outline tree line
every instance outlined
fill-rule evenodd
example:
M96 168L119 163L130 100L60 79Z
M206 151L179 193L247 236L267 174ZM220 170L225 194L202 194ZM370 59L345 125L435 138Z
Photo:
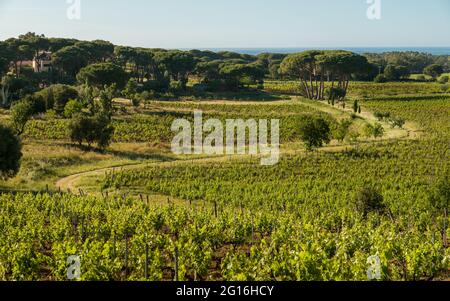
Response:
M336 79L337 87L346 91L349 80L381 81L407 79L411 73L424 73L436 78L443 73L450 70L449 56L434 56L429 54L414 52L392 52L380 54L365 54L361 56L345 51L311 51L296 55L265 53L254 56L226 51L218 52L195 50L185 51L118 46L104 40L84 41L61 38L50 38L33 33L28 33L18 37L0 41L0 74L1 80L0 105L5 107L31 93L54 84L91 84L98 87L115 83L119 89L123 89L130 80L130 87L135 86L136 93L146 92L155 94L171 92L176 93L186 93L189 79L194 77L196 83L192 87L192 92L215 91L231 91L250 86L262 87L264 79L284 79L295 75L302 78L302 87L310 98L324 98L323 80ZM33 60L40 62L44 52L50 53L52 69L48 72L33 72L27 63ZM301 67L301 71L291 69Z

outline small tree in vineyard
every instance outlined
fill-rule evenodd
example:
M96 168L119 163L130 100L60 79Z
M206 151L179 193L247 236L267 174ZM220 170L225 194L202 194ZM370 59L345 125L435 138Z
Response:
M18 173L20 166L20 161L22 157L21 148L21 144L19 138L15 135L13 130L0 124L0 179L6 179L12 177Z
M331 132L330 125L329 121L322 117L311 116L307 116L301 121L300 128L300 135L301 139L305 144L308 151L312 151L314 149L322 147L324 143L326 144L331 141Z

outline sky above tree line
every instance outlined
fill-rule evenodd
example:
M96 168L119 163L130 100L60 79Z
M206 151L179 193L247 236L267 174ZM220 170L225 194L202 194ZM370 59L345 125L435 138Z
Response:
M65 37L87 40L104 39L119 45L170 48L187 48L310 47L450 47L450 0L381 0L381 20L370 20L367 15L368 2L375 0L126 0L0 0L0 41L29 31L44 34L49 37ZM70 10L70 19L67 13L75 1L80 1L80 19L75 18L77 10Z

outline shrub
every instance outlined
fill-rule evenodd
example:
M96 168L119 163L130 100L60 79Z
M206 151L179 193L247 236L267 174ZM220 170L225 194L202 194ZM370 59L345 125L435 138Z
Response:
M15 134L19 136L24 132L26 124L33 114L33 106L31 102L27 99L24 99L14 104L11 108L11 127Z
M14 133L12 129L4 126L0 124L0 179L6 179L12 177L17 174L20 168L20 161L22 157L22 153L21 151L22 147L19 139Z
M391 123L392 128L398 127L399 128L403 128L406 122L405 119L398 117L391 117L389 120L390 125Z
M142 101L146 101L154 99L156 96L154 92L145 91L139 94L138 95L139 100Z
M350 127L352 125L353 121L351 119L349 120L342 120L336 127L333 132L333 137L339 141L341 142L344 141L347 136L348 136Z
M184 90L184 84L180 81L172 81L170 82L169 91L173 93L178 93Z
M69 100L78 98L78 91L74 88L68 85L56 84L58 85L53 85L38 92L33 95L34 98L37 99L45 105L46 110L53 109L59 114L63 114L65 107Z
M138 94L135 95L135 96L131 98L132 105L135 107L139 107L141 102L141 99L140 99Z
M377 138L382 137L384 134L384 130L383 126L379 123L374 124L376 125L368 124L367 124L364 130L366 137L368 138L372 137L376 139Z
M375 112L374 115L379 121L382 121L387 119L391 117L391 114L388 112Z
M385 83L389 80L387 78L384 74L380 74L376 76L374 80L375 83Z
M359 100L355 100L353 104L353 109L354 113L358 113L358 112L360 108L358 101Z
M322 147L324 143L329 143L331 139L331 132L330 125L329 121L321 117L311 116L309 115L304 117L301 121L300 128L300 136L301 140L305 143L307 150L313 150L311 149Z
M167 91L169 88L169 81L165 80L149 80L145 82L142 87L143 90L149 92L158 92L162 93Z
M71 118L76 114L81 112L83 108L83 105L78 100L72 99L66 105L64 109L64 117L67 118Z
M444 71L443 67L437 64L433 64L428 66L424 69L424 74L428 75L432 77L435 79L441 75Z
M70 137L73 142L77 142L81 146L83 142L87 143L90 148L92 144L96 143L99 148L102 149L106 148L110 143L114 130L113 126L111 124L111 120L105 116L98 114L94 116L87 116L82 114L78 114L73 117L69 127L70 133Z
M371 187L365 187L360 191L359 191L356 197L355 202L356 207L357 211L361 213L364 217L373 212L378 213L383 213L386 208L383 202L384 200L382 195L375 189Z
M130 79L126 85L124 90L122 91L122 95L127 98L130 99L136 98L135 97L138 92L139 86L136 80L134 79Z
M56 118L57 116L57 114L55 110L51 109L49 110L45 113L45 118L48 120L52 120Z
M361 134L356 130L350 130L348 134L348 138L351 143L357 143L359 138L360 138Z

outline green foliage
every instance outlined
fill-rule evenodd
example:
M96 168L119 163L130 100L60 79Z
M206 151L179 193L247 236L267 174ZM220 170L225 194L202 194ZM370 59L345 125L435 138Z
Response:
M95 142L100 149L106 148L110 144L114 129L111 125L110 119L105 116L99 114L94 116L87 116L82 114L78 114L73 117L70 124L69 129L70 133L70 137L72 141L77 143L81 146L83 142L87 143L89 147Z
M392 128L396 128L397 127L402 129L406 122L405 119L398 117L392 117L390 118L389 119L389 123L391 124Z
M333 137L338 140L338 141L343 142L348 135L350 130L350 128L353 123L354 122L350 119L347 119L340 122L339 122L333 131Z
M67 118L71 118L76 114L81 113L81 112L83 109L83 105L80 101L73 99L68 102L67 103L64 109L64 117Z
M425 76L426 75L420 74L422 75L418 75L416 78L417 81L422 81L423 82L427 80Z
M322 117L310 116L305 116L301 121L299 126L300 132L300 136L301 140L305 143L307 149L311 150L322 147L324 143L329 143L331 139L331 132L330 125L329 121Z
M384 74L380 74L376 76L374 80L375 83L385 83L389 80L388 79Z
M358 112L360 108L358 100L355 100L353 104L353 111L355 114L358 113Z
M36 93L32 96L36 104L39 104L40 113L45 106L45 110L53 109L59 114L63 114L65 106L69 101L73 99L77 99L79 95L77 90L73 87L68 85L56 84L57 85L52 85Z
M370 213L374 212L379 214L386 210L385 206L383 203L383 197L377 190L372 187L365 187L360 191L359 191L355 199L356 209L365 217Z
M417 98L396 96L391 99L368 100L363 105L373 111L388 112L415 123L425 131L426 136L416 140L383 141L358 145L342 152L319 152L313 155L300 152L284 155L278 166L261 166L258 158L244 158L237 160L215 160L193 163L189 160L167 164L152 164L143 168L109 172L100 180L109 197L79 197L68 194L0 194L0 280L66 280L67 257L76 254L82 257L82 280L144 280L145 250L149 245L149 280L173 280L174 244L179 250L178 275L181 280L289 280L320 281L367 280L367 258L377 254L381 259L382 280L400 280L413 281L433 279L448 270L450 254L439 234L444 236L449 219L442 210L448 207L448 179L445 175L450 168L445 156L448 152L450 107L447 97ZM164 132L175 118L186 117L182 112L200 108L222 119L233 116L266 118L288 115L281 122L284 131L290 132L301 113L318 113L299 103L262 105L256 104L235 106L219 104L172 102L165 104L156 101L152 106L153 116L138 116L114 120L120 123L120 130L115 133L121 137L144 137L145 141L157 133L164 137L171 133ZM52 133L66 129L66 120L55 120L45 124L40 133ZM118 192L141 191L150 197L148 203L138 197L111 197L114 188ZM166 195L170 201L163 204L154 195ZM30 123L30 131L41 125L42 121ZM442 179L434 185L433 179Z
M169 90L170 92L175 93L179 93L183 91L184 87L182 82L180 81L171 81L170 83Z
M450 172L447 172L443 177L438 180L430 197L430 201L432 208L440 212L445 211L446 215L449 211L450 207Z
M335 101L344 99L346 95L346 93L345 89L336 87L334 88L332 88L328 89L328 99L331 100L333 105L334 105Z
M363 56L367 57L368 61L374 64L382 69L389 65L397 66L401 66L405 67L408 71L408 73L422 73L423 69L427 66L438 60L439 58L438 56L434 56L430 54L418 52L404 51L406 52L394 51L396 52L374 53L366 54Z
M20 166L20 161L22 157L21 149L22 149L21 143L18 137L14 134L13 130L0 124L0 179L4 179L9 178L17 174L19 170Z
M14 104L11 108L11 127L15 133L15 134L19 136L22 135L25 130L25 127L27 123L31 117L33 113L33 107L32 103L31 103L25 99Z
M91 85L97 88L102 88L106 85L107 86L116 85L118 89L123 89L127 83L128 77L127 73L119 66L111 63L99 63L97 64L93 64L81 69L77 76L78 82L84 84Z
M374 116L380 121L388 120L391 116L392 115L388 112L376 112L375 111Z
M253 83L263 80L265 74L263 70L258 66L254 64L225 64L220 67L219 74L224 79L227 89L235 90L245 84Z
M387 80L400 80L400 79L409 77L410 73L408 70L408 68L404 66L393 65L389 65L385 68L384 72L384 76L385 76Z
M1 78L0 89L0 107L9 107L12 102L20 100L28 95L35 92L37 88L35 84L31 81L25 78L21 77L17 78L9 75Z
M444 70L442 66L437 64L433 64L428 66L423 70L424 74L428 75L434 78L435 79L439 77L443 72L444 74Z
M332 87L334 87L334 81L338 82L338 88L342 89L347 95L348 86L352 75L366 74L370 68L366 58L357 54L348 51L314 50L310 50L299 53L288 55L283 61L280 66L280 70L282 74L293 79L300 79L302 92L304 91L304 96L313 99L324 99L325 86L324 81L333 81Z
M123 96L129 98L129 99L133 99L136 98L136 94L138 93L139 87L139 86L136 80L132 78L133 79L129 79L123 91L122 92Z
M368 138L372 137L376 139L382 137L383 137L384 133L385 132L383 126L379 123L377 123L373 125L371 124L366 124L365 128L364 129L365 134Z
M79 47L75 46L68 46L59 50L52 54L52 64L61 71L69 76L74 79L79 71L88 64L89 60L89 53L83 49Z

